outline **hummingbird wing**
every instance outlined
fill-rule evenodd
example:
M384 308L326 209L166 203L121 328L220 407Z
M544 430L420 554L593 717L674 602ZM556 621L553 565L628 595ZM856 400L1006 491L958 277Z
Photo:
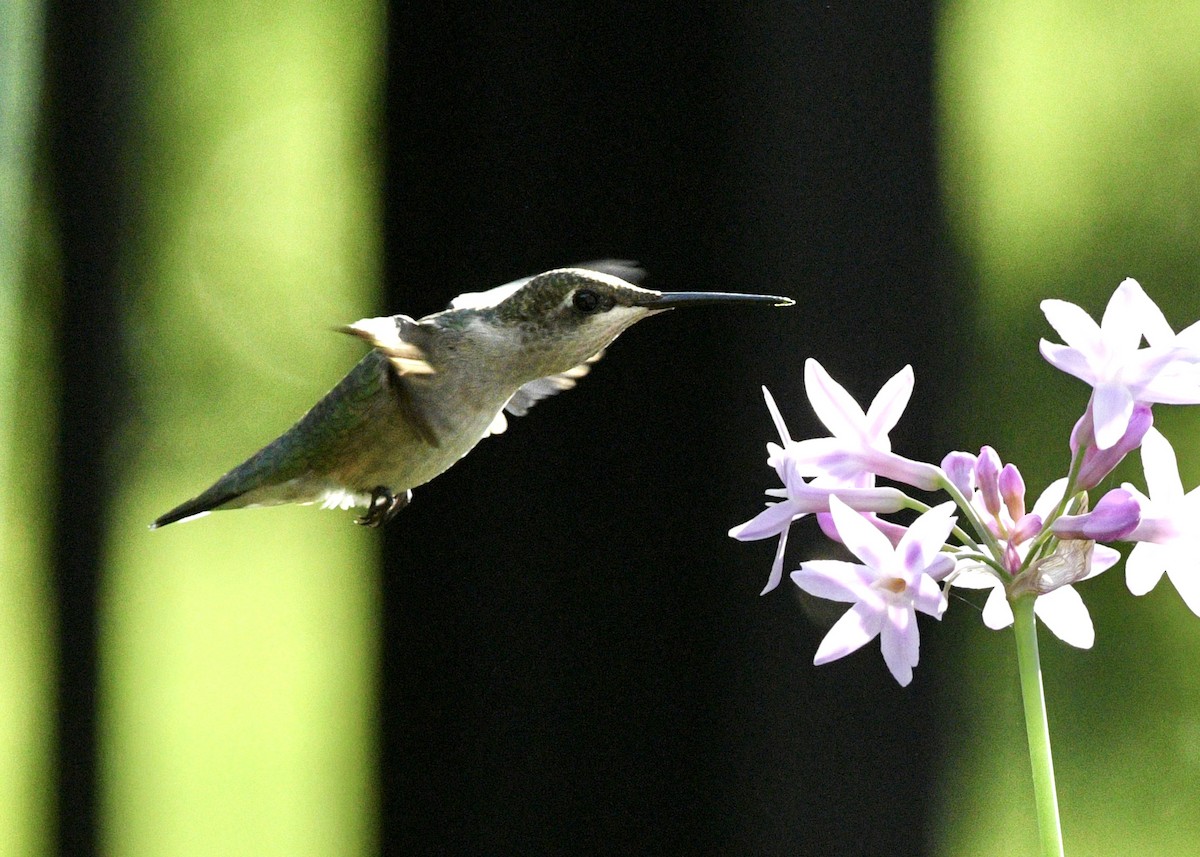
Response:
M564 372L537 379L524 385L518 389L505 405L504 410L515 416L524 416L533 405L546 398L576 386L577 381L589 372L592 365L604 355L602 350L586 361Z
M486 437L503 433L507 427L506 411L513 416L524 416L535 403L576 386L577 380L588 374L592 365L604 355L602 350L586 361L564 372L540 378L525 384L516 391L496 415L484 436Z
M336 329L341 332L363 339L386 356L400 376L433 374L435 370L426 360L426 356L419 343L424 338L420 323L405 315L388 316L363 319Z
M529 276L482 292L465 293L453 298L449 305L448 309L480 309L498 305L528 283L533 277ZM636 284L644 278L645 272L636 261L611 259L592 261L570 266L612 275L631 283Z
M425 335L420 323L405 315L396 315L363 319L336 329L365 340L386 357L394 370L392 387L396 401L404 415L430 445L436 447L442 445L439 436L414 400L405 376L434 374L436 370L426 361L424 352L418 343Z

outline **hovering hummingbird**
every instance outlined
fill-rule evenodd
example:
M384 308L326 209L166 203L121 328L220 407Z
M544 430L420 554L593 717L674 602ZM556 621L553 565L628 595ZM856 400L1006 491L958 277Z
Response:
M707 292L658 292L631 284L642 275L632 263L602 262L583 267L556 269L483 292L460 295L443 311L416 320L404 315L364 319L339 329L364 340L374 347L349 373L290 429L233 469L198 496L161 515L151 529L217 510L294 503L344 509L366 507L357 523L377 528L409 504L412 489L433 479L473 449L482 438L506 431L506 413L522 417L535 402L573 386L623 330L645 318L679 306L735 302L792 305L792 299L776 296Z

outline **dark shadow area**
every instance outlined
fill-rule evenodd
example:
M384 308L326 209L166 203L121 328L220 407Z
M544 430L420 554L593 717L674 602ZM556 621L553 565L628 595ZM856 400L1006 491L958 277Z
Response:
M595 3L458 9L439 4L394 4L388 48L386 222L387 311L418 316L442 308L452 296L574 261L614 256L641 260L652 288L769 292L794 296L797 308L684 309L639 325L620 339L578 389L540 405L415 496L413 505L385 530L381 841L384 854L593 853L786 854L922 854L936 766L931 706L937 666L923 663L911 688L898 689L874 646L820 670L810 662L825 627L809 619L791 584L760 600L774 543L737 544L725 532L759 510L763 489L776 485L763 445L776 437L758 388L771 387L796 438L821 433L803 394L803 360L815 356L865 404L904 363L914 363L918 388L893 445L913 457L934 457L947 447L933 419L950 400L957 359L943 344L964 303L945 273L933 138L931 6L831 8L807 4L757 4L745 9ZM814 527L795 528L788 568L819 550Z
M122 252L132 214L128 164L133 83L131 10L118 4L60 1L47 3L45 157L46 185L52 194L61 270L57 342L57 479L47 492L54 505L51 565L57 609L57 795L56 834L59 854L77 857L98 853L97 759L98 603L108 507L115 478L108 453L130 407L128 380L122 358Z

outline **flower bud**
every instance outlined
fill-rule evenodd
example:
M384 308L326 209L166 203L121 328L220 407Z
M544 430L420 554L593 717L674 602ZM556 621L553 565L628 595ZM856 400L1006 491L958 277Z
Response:
M986 509L994 518L999 515L1001 507L1001 498L999 486L1000 459L995 450L989 446L983 446L980 451L975 470L976 477L980 493Z
M1135 497L1124 489L1113 489L1103 496L1094 509L1083 514L1062 516L1052 523L1051 529L1055 536L1063 540L1111 541L1123 538L1137 527L1141 516L1141 508Z
M1019 544L1032 538L1041 532L1043 524L1041 516L1031 513L1021 517L1009 533L1009 541L1014 544Z
M1088 409L1076 424L1072 432L1070 443L1073 457L1082 454L1082 460L1074 487L1085 490L1096 486L1115 468L1126 455L1140 445L1144 436L1154 422L1150 406L1142 403L1135 404L1127 429L1118 441L1107 449L1099 449L1096 444L1092 419L1092 406L1090 402Z
M940 465L950 482L965 496L969 499L973 494L975 486L974 479L974 470L976 463L976 456L966 452L954 451L947 454Z
M999 474L998 485L1000 495L1013 521L1017 523L1025 514L1025 485L1019 471L1012 463L1005 465Z

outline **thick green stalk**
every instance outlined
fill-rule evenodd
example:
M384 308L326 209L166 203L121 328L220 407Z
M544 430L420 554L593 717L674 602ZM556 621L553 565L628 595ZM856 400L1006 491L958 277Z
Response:
M1028 594L1016 600L1012 605L1015 619L1014 626L1019 670L1034 788L1035 800L1039 830L1040 852L1043 857L1063 857L1061 825L1059 817L1046 707L1042 684L1033 596Z

